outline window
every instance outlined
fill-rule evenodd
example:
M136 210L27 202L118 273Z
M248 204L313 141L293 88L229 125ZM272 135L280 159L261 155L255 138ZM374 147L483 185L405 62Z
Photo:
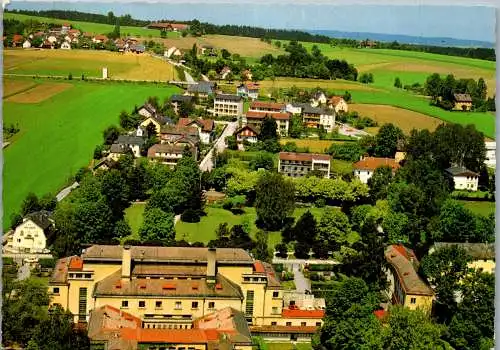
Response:
M182 309L182 302L178 301L176 302L175 303L175 309L178 310Z
M155 304L156 309L157 308L161 308L162 306L162 301L156 301Z
M319 327L321 326L321 322L316 322L316 326Z
M208 309L214 309L215 307L215 302L209 302L208 305Z
M139 301L138 304L139 308L145 308L145 301Z
M272 313L274 314L278 314L278 307L272 307Z
M192 307L190 308L194 309L198 309L198 302L192 302Z
M301 322L301 326L305 327L307 324L306 322Z
M278 298L279 296L279 292L278 291L274 291L273 294L273 298Z
M53 293L55 294L59 294L59 288L58 287L54 287L53 289Z
M246 316L251 316L253 315L254 299L254 291L247 291L246 296L246 308L245 310Z
M415 304L416 302L416 298L411 298L410 302L411 304Z
M292 326L292 322L286 322L286 326Z
M271 326L276 326L277 324L277 322L271 322Z
M122 300L122 302L121 307L124 308L128 308L128 301L126 300Z
M79 318L78 316L79 321L86 321L87 305L87 288L82 287L84 288L79 288Z
M85 274L85 278L90 279L91 279L91 274Z

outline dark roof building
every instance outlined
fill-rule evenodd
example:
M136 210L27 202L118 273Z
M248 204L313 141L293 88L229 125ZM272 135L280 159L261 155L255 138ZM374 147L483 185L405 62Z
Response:
M449 175L454 176L473 176L477 177L480 175L464 167L460 167L456 166L455 167L451 167L445 170Z

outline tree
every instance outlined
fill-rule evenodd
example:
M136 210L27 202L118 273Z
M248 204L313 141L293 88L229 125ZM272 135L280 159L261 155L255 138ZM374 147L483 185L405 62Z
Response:
M113 144L118 138L120 134L119 128L113 125L105 129L103 133L104 143L104 144L109 145Z
M277 255L278 257L286 259L288 256L288 248L286 244L284 243L280 243L275 246L275 250L278 252Z
M43 197L39 199L39 205L42 210L45 210L51 212L55 210L57 204L57 200L55 196L49 193L48 193L43 196Z
M375 140L375 144L374 155L378 157L388 157L393 158L396 152L399 143L404 140L404 135L401 129L395 126L391 123L385 124L380 128Z
M439 218L436 225L431 233L433 238L435 241L456 242L481 242L480 237L476 237L476 224L475 215L468 209L463 206L460 202L451 199L447 199L442 205L440 211Z
M231 57L231 53L226 49L224 47L221 51L221 54L222 58L226 60L230 58Z
M143 241L162 241L166 243L171 243L175 239L174 220L174 215L171 213L167 213L160 209L156 208L146 209L143 215L143 222L139 230L139 235Z
M269 248L267 243L268 239L267 233L264 231L258 231L256 234L256 241L255 248L252 250L253 256L256 259L270 263L272 260L273 255Z
M468 264L472 259L463 248L453 245L453 246L440 248L431 254L425 256L422 260L420 269L422 274L428 279L431 284L435 286L435 290L437 298L436 303L438 317L443 322L448 322L456 311L455 293L459 290L460 281L465 277L468 271Z
M432 98L435 103L441 94L441 91L442 83L440 75L438 73L434 73L426 79L425 86L424 84L425 93Z
M238 150L238 146L236 137L235 135L231 135L231 136L226 137L226 142L228 149L233 150Z
M309 210L308 210L298 219L293 229L293 239L301 243L307 243L311 247L313 242L316 238L317 232L317 224L316 220Z
M113 214L113 218L116 220L122 218L124 213L124 209L129 206L129 194L130 190L125 180L119 171L115 169L111 169L106 172L102 178L101 186L101 190L104 197Z
M395 87L399 89L403 88L402 87L402 84L400 78L398 77L395 78L394 87Z
M279 230L283 225L286 218L292 214L295 206L294 189L293 183L288 179L283 178L282 174L267 172L258 178L256 189L256 199L255 204L257 215L257 221L262 228L269 230Z
M33 192L29 192L31 193L28 193L21 206L21 216L26 216L26 215L31 213L36 212L42 209L41 205L40 205L38 197Z
M96 145L95 150L94 148L93 159L95 160L99 160L103 157L103 153L105 150L105 146L103 145Z
M123 220L119 220L114 224L113 237L118 237L123 238L121 237L126 237L132 234L131 228L127 222L128 221Z
M318 236L313 249L317 257L322 258L328 258L328 251L340 251L341 247L347 243L347 236L351 231L351 227L347 215L338 209L325 208L317 226ZM311 236L310 239L315 236Z
M277 125L274 119L267 115L266 115L263 120L261 127L261 130L259 136L259 140L261 141L274 140L278 140Z
M371 199L374 201L387 198L387 194L388 188L393 178L392 168L388 166L382 166L377 168L376 168L372 176L368 181L368 185L370 189L369 191Z
M75 232L79 238L80 236L83 242L88 243L94 243L98 241L107 241L113 237L113 227L112 212L104 200L105 199L99 199L97 202L85 201L80 202L73 205L73 217Z
M464 278L460 286L460 290L462 299L458 306L458 311L454 314L449 326L449 343L456 349L462 350L469 349L491 349L494 345L494 315L495 275L475 270Z
M289 135L290 137L295 138L300 138L300 137L304 131L304 129L303 120L301 116L297 115L293 115L290 120Z
M387 327L382 329L383 344L383 348L389 350L421 350L446 350L450 348L448 344L441 338L445 332L446 328L441 325L434 323L425 313L420 310L411 310L407 308L399 306L394 306L389 309L389 315L387 321Z
M4 344L15 343L26 346L34 333L36 327L46 316L49 303L49 298L46 287L41 282L30 279L20 281L14 281L11 286L4 286L2 309L2 340ZM4 290L12 291L6 294Z
M271 154L267 152L258 152L255 157L252 158L249 165L250 169L255 170L263 169L268 170L273 170L274 168L274 160L272 154Z
M34 329L32 338L28 343L27 350L80 350L89 349L90 345L90 341L85 330L80 327L75 327L73 320L73 316L69 311L65 311L60 305L56 304L48 309L48 318L42 320Z

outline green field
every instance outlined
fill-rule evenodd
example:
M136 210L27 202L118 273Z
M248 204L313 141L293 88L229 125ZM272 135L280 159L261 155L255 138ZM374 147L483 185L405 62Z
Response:
M88 32L96 34L106 34L112 32L114 28L114 25L103 24L97 23L78 21L67 20L27 15L11 13L4 13L4 19L15 19L20 21L35 20L44 23L58 23L56 24L70 23L73 28L77 28L84 32ZM155 37L160 37L160 31L158 30L139 27L124 26L120 26L120 31L122 36L127 35L146 38ZM169 32L169 36L174 37L178 37L180 33Z
M57 192L79 168L88 164L92 157L94 146L102 142L102 131L111 124L117 124L120 111L133 109L135 104L141 105L148 96L157 95L161 100L179 90L174 87L165 87L149 85L71 81L58 82L37 80L40 85L70 84L68 88L38 103L20 103L4 101L3 121L7 124L18 124L21 131L12 139L12 144L4 150L4 199L3 228L9 227L11 213L19 210L20 204L27 194L32 191L38 195ZM9 98L21 96L21 94Z
M132 237L138 238L138 232L143 220L143 215L146 205L143 201L138 203L132 203L132 205L125 210L125 217L131 229L132 233Z
M479 201L469 201L461 200L460 202L467 208L469 209L476 214L487 216L493 213L494 215L495 211L495 202Z

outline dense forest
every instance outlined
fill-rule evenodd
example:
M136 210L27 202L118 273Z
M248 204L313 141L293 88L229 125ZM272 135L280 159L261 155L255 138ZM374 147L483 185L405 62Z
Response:
M350 39L343 39L333 38L323 35L318 35L296 30L274 29L268 29L250 26L228 25L217 25L209 23L200 23L198 20L179 22L197 26L197 33L202 34L214 34L283 40L324 43L328 43L335 46L360 48L365 40L361 41ZM432 53L453 56L473 58L492 61L496 61L495 50L492 48L473 48L445 47L425 45L406 44L397 42L380 42L376 41L372 47L375 49L388 49L414 51ZM41 11L17 10L7 11L4 12L19 13L29 15L99 23L114 24L119 20L120 25L125 26L138 26L143 27L151 23L148 21L133 19L129 14L117 17L110 11L107 15L86 13L75 11L55 10ZM172 20L161 20L157 22L170 21Z

